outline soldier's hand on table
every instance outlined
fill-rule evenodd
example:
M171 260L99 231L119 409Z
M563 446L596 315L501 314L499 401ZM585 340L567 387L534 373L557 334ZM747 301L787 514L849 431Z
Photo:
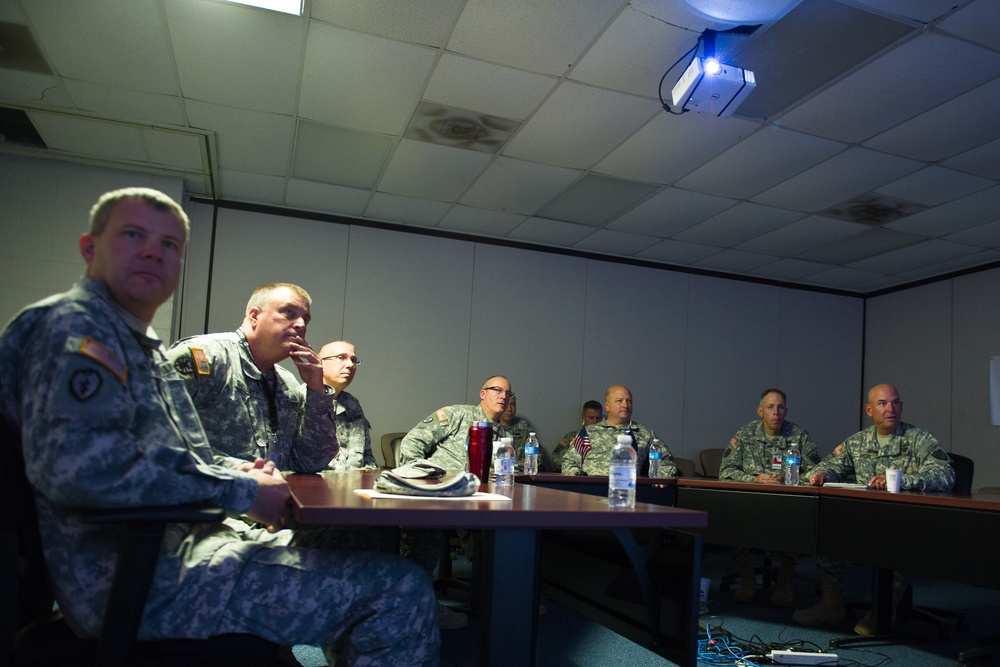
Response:
M882 475L876 475L867 482L867 487L880 490L887 490L887 482L886 477L883 473Z
M764 484L778 484L783 482L780 476L776 474L766 473L761 473L754 478L754 482Z
M817 486L822 486L828 478L828 474L824 471L814 471L809 477L809 481L810 485Z
M246 513L253 520L265 525L269 532L276 532L284 527L282 518L291 494L287 484L280 472L274 468L272 463L270 471L266 471L262 468L254 468L246 472L258 481L258 490L250 508Z

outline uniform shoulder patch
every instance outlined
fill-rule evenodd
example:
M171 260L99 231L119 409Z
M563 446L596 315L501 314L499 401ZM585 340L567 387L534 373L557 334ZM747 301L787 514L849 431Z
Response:
M740 443L737 438L734 437L734 438L730 440L729 445L729 446L733 451L738 450L739 446L740 448Z
M74 371L69 380L68 391L78 402L84 402L96 395L99 391L103 383L101 373L95 369L91 368L85 368Z
M845 444L841 443L834 449L833 454L836 456L841 456L846 452L846 448Z
M122 382L126 382L128 369L127 364L117 354L100 343L88 335L82 342L79 349L80 353L96 361L106 368Z
M184 354L177 357L174 362L174 368L182 377L191 377L195 375L206 376L210 374L210 367L203 348L188 348L189 354Z
M435 416L439 422L444 422L448 421L448 416L445 410L443 408L436 411Z

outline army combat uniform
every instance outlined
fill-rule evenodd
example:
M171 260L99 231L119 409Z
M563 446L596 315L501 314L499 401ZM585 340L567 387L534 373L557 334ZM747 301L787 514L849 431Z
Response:
M337 453L336 427L328 417L331 398L327 393L310 391L291 373L278 364L265 374L256 365L244 332L237 331L190 337L177 341L167 353L179 375L184 379L212 447L229 456L251 461L257 457L273 461L279 469L300 472L317 472L324 469Z
M562 474L574 475L581 471L589 475L608 475L609 471L611 453L617 443L617 435L630 435L637 454L637 471L641 474L648 472L648 457L649 447L655 436L651 430L634 422L619 426L612 425L605 419L600 422L586 427L590 441L591 449L582 460L580 455L575 448L569 446L563 457ZM664 445L665 452L661 464L661 475L667 477L676 476L678 472L668 448Z
M722 459L719 476L721 479L752 483L758 474L776 474L783 475L783 465L784 455L792 443L798 443L801 456L800 479L803 483L807 481L807 473L820 463L820 457L811 436L803 428L784 420L780 433L770 438L765 432L761 420L756 420L741 427L730 441Z
M248 511L257 492L257 481L250 475L216 464L184 385L151 329L115 305L103 283L86 277L71 290L24 309L0 336L0 416L20 433L27 477L33 488L44 552L56 598L71 627L84 637L98 635L116 562L118 532L115 527L83 523L76 508L147 506L208 502L237 514ZM174 637L202 638L223 633L253 633L280 644L328 645L348 632L348 658L356 665L437 665L440 636L435 626L432 587L422 571L396 558L375 554L358 555L287 547L292 531L239 535L223 524L203 525L173 524L167 529L139 632L140 640Z
M523 418L515 416L509 425L505 425L501 424L508 436L512 438L512 442L515 452L515 458L516 464L519 469L523 466L525 443L531 430L530 424Z
M555 447L552 454L552 464L555 472L561 472L565 456L567 451L572 448L572 444L579 433L581 429L577 428L565 434Z
M339 448L337 454L328 464L329 468L335 470L375 470L379 468L377 461L371 447L371 427L357 398L345 391L341 391L331 408L331 414L335 423Z
M491 422L494 440L507 435L507 431L499 422L489 419L480 404L474 405L452 405L438 410L411 429L402 440L400 446L400 466L419 459L427 459L444 469L463 470L467 462L466 442L469 428L477 421Z

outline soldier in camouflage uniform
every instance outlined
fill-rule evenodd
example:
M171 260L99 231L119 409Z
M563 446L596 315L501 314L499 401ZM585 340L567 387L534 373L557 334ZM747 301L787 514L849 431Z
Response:
M486 380L480 392L480 403L476 405L455 405L441 408L411 429L402 440L400 446L400 466L421 459L427 459L439 466L447 469L464 470L467 462L466 442L469 429L475 421L491 422L494 440L509 434L499 421L512 395L509 381L502 376L492 376Z
M237 331L189 337L176 342L168 352L176 371L184 378L212 447L227 455L246 460L261 458L273 461L279 469L300 472L317 472L325 468L337 452L336 428L328 416L330 400L324 388L322 363L304 339L310 317L310 296L300 287L286 283L272 283L257 288L249 300L244 321ZM277 363L289 358L293 359L304 385Z
M825 481L862 483L874 489L886 490L885 469L902 469L900 490L937 491L951 491L956 477L949 457L934 436L924 430L901 421L902 404L898 390L890 384L879 384L869 390L865 413L873 419L873 425L845 440L813 470L809 477L810 484L821 486ZM816 561L820 571L822 600L813 607L795 612L792 620L803 625L838 624L844 616L841 579L844 563L818 555ZM909 581L902 574L894 573L894 609ZM872 634L870 612L856 624L855 633L862 635Z
M632 421L632 394L627 387L620 385L613 385L606 390L604 407L608 415L606 419L594 425L587 427L591 448L584 458L572 447L567 449L563 459L562 470L563 474L572 475L582 472L589 475L609 475L610 456L619 435L630 435L637 454L637 469L641 475L648 471L648 453L650 444L655 437L652 431ZM664 444L665 452L661 465L661 474L666 477L676 476L678 472L668 448Z
M762 392L757 410L760 418L741 427L730 441L722 459L719 477L724 480L770 484L784 484L783 463L784 455L792 443L798 443L801 456L801 479L805 480L805 474L819 463L820 457L809 433L785 419L787 413L786 396L779 388L769 388ZM793 600L793 580L797 559L796 554L782 553L776 584L770 602L775 607L789 607ZM750 602L756 593L756 579L753 562L748 548L738 547L733 550L741 585L734 594L736 602Z
M401 466L419 459L427 459L441 467L453 470L464 470L467 463L466 443L469 429L475 421L491 422L494 440L508 435L499 420L513 394L509 381L504 376L491 376L485 381L479 394L481 400L478 405L454 405L441 408L411 429L401 441L399 456ZM433 574L444 545L444 533L436 530L406 530L403 537L403 551L429 573ZM443 629L455 629L464 626L467 621L466 615L439 604L438 609L439 626ZM468 534L462 533L459 539L468 544Z
M523 469L525 444L531 430L531 425L523 418L516 416L516 397L512 394L509 398L507 405L499 420L501 425L506 431L509 437L512 437L512 444L515 450L515 458L517 469Z
M561 472L566 451L573 446L573 443L580 432L579 427L566 433L556 446L552 454L553 470L556 472ZM600 422L603 416L603 409L601 404L595 400L589 400L583 404L581 415L581 426L585 427Z
M26 475L34 491L44 552L57 602L74 631L89 638L98 635L116 562L118 529L82 522L78 508L211 503L254 518L277 532L239 535L224 525L169 525L138 634L142 640L178 637L203 638L222 633L253 633L280 644L328 645L346 636L348 660L355 665L437 665L440 639L433 622L433 593L425 574L405 561L386 555L359 555L288 547L291 531L279 530L289 493L286 483L270 461L245 462L214 456L183 384L149 325L158 306L171 297L179 278L188 220L181 209L164 194L145 188L106 193L92 210L90 229L79 241L87 275L69 291L25 308L0 335L0 416L20 436Z
M334 470L375 470L379 468L371 447L371 426L365 415L357 398L345 390L354 379L360 361L356 355L354 344L344 341L334 341L323 346L320 352L320 358L323 364L324 382L332 393L332 417L335 423L339 448L337 455L329 462L328 467Z

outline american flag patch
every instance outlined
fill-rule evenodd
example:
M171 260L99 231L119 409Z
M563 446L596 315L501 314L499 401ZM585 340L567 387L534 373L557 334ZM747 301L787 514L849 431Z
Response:
M109 349L92 338L88 336L83 341L78 351L88 357L93 359L105 367L115 375L122 383L126 382L128 369L126 364L119 356Z

